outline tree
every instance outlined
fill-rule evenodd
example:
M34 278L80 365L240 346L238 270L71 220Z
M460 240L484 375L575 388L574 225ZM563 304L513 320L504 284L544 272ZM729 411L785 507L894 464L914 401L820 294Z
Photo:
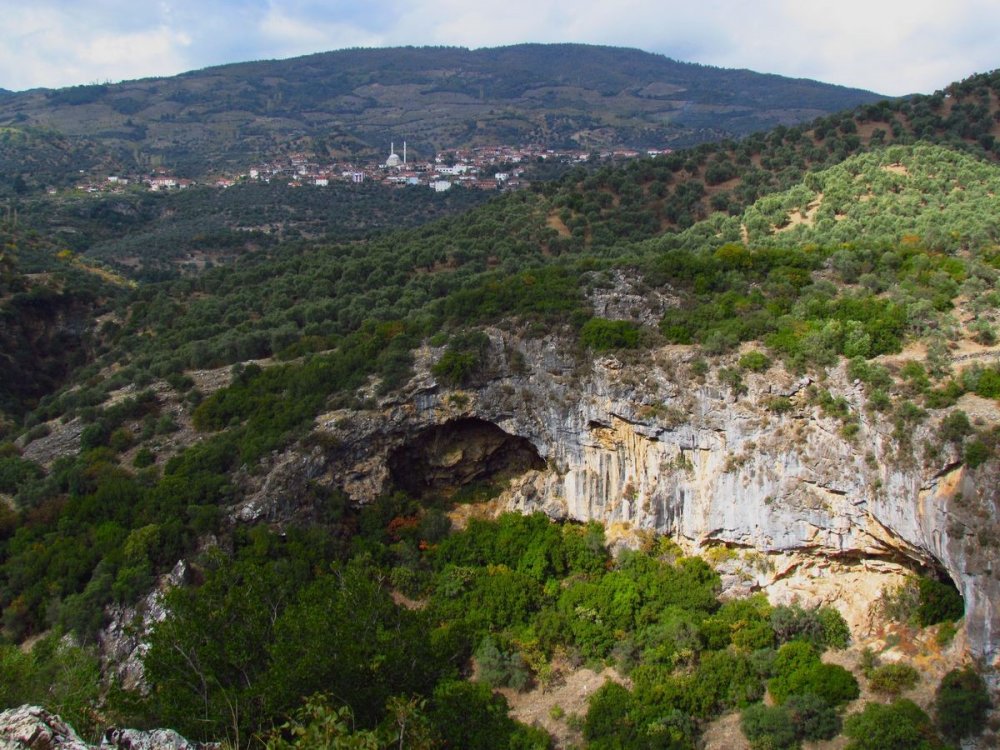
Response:
M584 726L584 736L591 744L615 737L625 739L634 735L635 729L629 715L634 703L632 694L623 686L613 681L607 681L590 697L588 710Z
M899 699L890 704L868 703L862 712L848 717L844 725L844 732L851 740L846 750L937 750L943 747L935 733L929 717L916 704L906 699Z
M741 727L753 750L794 750L800 747L800 739L792 722L791 713L783 706L766 706L760 702L745 709L741 715Z
M509 705L503 696L493 694L489 687L483 684L455 680L441 682L434 690L428 714L431 722L447 748L467 750L494 750L507 747L516 728L516 722L508 716Z
M984 681L970 666L960 670L952 670L944 676L936 692L935 705L936 725L945 737L954 741L980 733L985 726L987 713L991 706L989 695Z
M168 618L154 626L150 639L150 648L144 660L146 674L154 688L151 700L161 719L187 736L195 736L209 740L227 737L238 744L265 724L260 697L260 680L269 663L264 656L273 637L275 621L287 603L288 587L274 569L215 560L217 566L200 588L176 588L167 595Z
M320 577L303 588L291 605L275 619L273 643L268 647L269 667L263 683L267 692L263 697L270 714L282 713L293 707L301 695L323 691L349 706L360 724L371 727L378 721L382 707L392 694L428 694L439 677L453 668L446 655L436 653L430 643L428 622L424 614L396 607L390 596L388 586L378 571L359 561L353 561L347 565Z

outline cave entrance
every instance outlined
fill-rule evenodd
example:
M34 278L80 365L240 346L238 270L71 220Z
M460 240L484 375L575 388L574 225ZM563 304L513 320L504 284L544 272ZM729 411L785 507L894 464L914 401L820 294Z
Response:
M509 434L493 423L477 418L461 418L427 428L410 440L392 451L388 458L388 469L395 485L415 497L437 496L450 497L460 490L472 485L511 478L532 469L545 469L545 463L531 442L525 438Z
M933 564L925 569L917 581L917 597L916 618L922 627L948 621L956 621L965 615L965 602L961 590L945 568L936 559Z

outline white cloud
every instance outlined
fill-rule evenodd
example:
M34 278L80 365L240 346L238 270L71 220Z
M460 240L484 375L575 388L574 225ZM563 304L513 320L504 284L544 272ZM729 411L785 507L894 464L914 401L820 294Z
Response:
M191 36L183 30L174 30L162 25L151 25L145 28L116 30L94 27L89 18L51 8L19 8L9 12L6 19L6 30L0 44L0 86L16 89L38 86L63 86L153 75L164 71L181 72L191 64L187 52L191 44Z
M314 18L296 17L277 7L271 7L258 23L256 32L262 43L264 57L282 57L302 55L320 51L350 47L368 47L381 46L385 43L383 37L369 32L352 23L329 22Z

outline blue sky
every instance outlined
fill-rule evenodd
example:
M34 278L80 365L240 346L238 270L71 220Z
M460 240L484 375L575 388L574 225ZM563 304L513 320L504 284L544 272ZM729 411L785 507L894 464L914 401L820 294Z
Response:
M1000 4L994 0L932 1L828 0L707 0L680 2L669 0L159 0L0 0L0 87L17 90L40 86L61 86L174 74L221 63L286 57L348 47L415 45L497 46L522 42L577 42L634 47L684 60L726 67L738 67L871 89L889 95L932 91L972 74L1000 67Z

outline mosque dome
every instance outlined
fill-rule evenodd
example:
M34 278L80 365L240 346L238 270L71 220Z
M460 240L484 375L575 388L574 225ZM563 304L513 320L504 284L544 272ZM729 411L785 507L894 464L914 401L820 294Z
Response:
M401 163L401 159L394 151L394 144L391 144L390 153L386 160L385 165L388 167L398 167Z

